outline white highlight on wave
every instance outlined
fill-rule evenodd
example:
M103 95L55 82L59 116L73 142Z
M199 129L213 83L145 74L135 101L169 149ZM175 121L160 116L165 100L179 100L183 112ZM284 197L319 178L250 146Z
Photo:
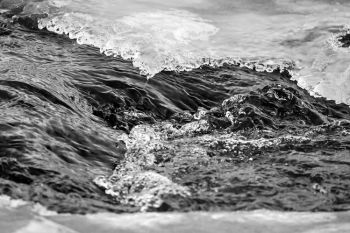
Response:
M14 209L18 209L29 210L42 216L54 216L58 214L57 212L48 210L48 209L40 204L31 202L25 201L21 199L12 199L11 197L4 195L0 195L0 209L10 209L10 210Z
M350 104L350 95L349 91L350 80L349 55L342 50L336 49L325 42L331 35L349 21L350 3L345 2L306 0L259 0L241 1L219 0L214 2L207 0L170 1L150 0L77 0L49 0L41 2L34 2L26 7L28 13L48 13L50 17L40 20L39 27L61 34L66 34L79 43L95 46L108 56L120 56L124 59L131 60L134 66L140 69L141 73L149 78L163 70L180 71L188 71L204 65L219 66L223 64L237 64L262 71L270 71L275 68L286 69L296 68L293 72L294 78L300 86L308 90L311 94Z
M204 50L204 46L201 42L209 40L210 36L214 35L218 30L215 26L195 15L185 11L173 10L167 11L157 11L149 13L139 13L123 17L116 20L112 24L101 19L97 19L89 15L78 13L68 13L58 16L41 19L39 23L39 28L46 28L50 31L60 34L66 34L72 39L76 39L79 44L91 45L100 48L101 52L109 56L120 56L124 59L132 61L134 66L139 68L142 74L151 77L163 70L173 70L182 71L196 68L203 64L203 57L211 57L210 52Z
M338 40L342 37L350 33L349 26L345 26L339 33L332 34L325 42L325 46L319 49L319 51L316 57L313 61L310 67L305 68L292 77L297 81L299 86L309 91L311 95L319 97L325 97L334 100L339 103L343 103L350 104L350 48L342 47L342 43Z

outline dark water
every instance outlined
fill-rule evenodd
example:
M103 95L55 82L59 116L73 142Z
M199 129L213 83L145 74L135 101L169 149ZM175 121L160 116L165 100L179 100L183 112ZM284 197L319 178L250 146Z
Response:
M10 24L8 16L2 16L0 43L1 48L0 85L0 193L16 198L38 202L57 212L84 213L101 211L128 212L138 211L239 210L262 209L308 211L337 211L350 209L350 106L321 98L313 97L291 80L288 72L276 70L272 73L260 72L232 65L214 68L206 66L187 72L162 72L147 81L130 62L121 59L103 56L96 48L77 44L68 38L35 28L29 17ZM348 36L344 36L338 39L347 47Z

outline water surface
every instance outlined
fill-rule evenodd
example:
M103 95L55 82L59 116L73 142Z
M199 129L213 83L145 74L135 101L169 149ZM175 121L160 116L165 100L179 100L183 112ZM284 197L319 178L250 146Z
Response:
M347 21L349 5L347 1L215 1L127 1L53 1L2 0L0 5L3 9L0 42L1 47L0 72L0 193L16 198L38 202L52 210L67 213L158 211L219 210L239 210L268 209L288 211L336 211L349 209L349 170L350 122L349 97Z

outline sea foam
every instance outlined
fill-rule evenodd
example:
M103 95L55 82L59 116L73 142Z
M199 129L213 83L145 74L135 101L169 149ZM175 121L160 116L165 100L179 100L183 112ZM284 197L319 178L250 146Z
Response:
M25 14L46 13L48 17L39 20L39 27L60 34L66 34L80 44L92 45L108 56L119 56L126 60L130 60L140 73L149 78L164 70L171 71L187 71L198 68L204 65L217 66L224 64L234 64L254 69L258 71L289 70L298 84L316 96L323 96L338 102L350 103L349 82L349 55L335 46L330 47L328 42L334 33L341 32L344 25L348 23L350 4L345 2L340 3L312 1L272 0L263 4L259 1L237 2L222 0L215 3L205 0L197 0L173 2L155 0L143 1L130 0L126 3L121 0L86 1L76 0L50 0L39 2L29 1L24 10Z
M100 48L101 52L109 56L120 56L124 59L132 61L135 67L139 68L142 74L151 77L163 70L175 70L179 71L188 70L199 67L202 63L204 57L211 57L209 51L203 50L204 46L201 42L206 41L219 30L216 27L199 17L186 11L171 10L169 11L158 11L147 13L139 13L117 19L112 22L106 22L102 19L97 19L86 14L78 13L66 13L62 15L43 19L39 23L39 27L61 34L66 34L72 39L76 39L79 44L91 45Z

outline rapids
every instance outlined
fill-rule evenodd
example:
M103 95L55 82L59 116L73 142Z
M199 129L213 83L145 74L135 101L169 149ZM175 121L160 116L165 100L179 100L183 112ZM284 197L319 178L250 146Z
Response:
M130 212L143 211L246 210L261 209L305 211L332 211L349 210L350 120L348 61L349 33L347 27L349 5L348 1L293 1L289 0L259 1L217 1L214 6L211 1L199 0L170 2L158 1L124 1L35 0L1 0L0 40L0 193L19 199L36 202L60 213Z

